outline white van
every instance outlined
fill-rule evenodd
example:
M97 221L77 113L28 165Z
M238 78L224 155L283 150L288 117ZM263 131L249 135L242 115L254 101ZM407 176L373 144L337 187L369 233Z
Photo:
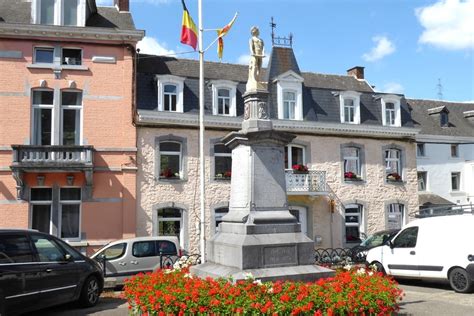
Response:
M97 251L97 252L90 257L102 263L105 258L105 287L114 287L118 285L123 285L125 279L141 272L143 273L155 271L160 268L161 264L171 264L177 257L182 255L179 245L178 238L173 236L158 236L154 237L141 237L119 240L109 243ZM162 258L160 263L160 253Z
M370 249L367 254L367 263L375 265L379 271L397 277L402 277L426 279L436 279L449 280L450 285L455 291L464 293L469 292L473 289L474 279L474 215L470 214L433 217L415 220L406 225L388 244Z

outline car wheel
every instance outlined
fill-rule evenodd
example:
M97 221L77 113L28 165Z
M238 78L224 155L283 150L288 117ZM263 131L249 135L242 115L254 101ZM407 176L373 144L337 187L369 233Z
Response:
M382 273L382 275L386 275L386 273L383 266L380 262L373 262L372 264L376 269L376 271Z
M461 293L467 293L471 291L472 287L472 282L469 277L468 273L464 269L460 268L454 268L449 274L449 280L451 288L455 291Z
M80 305L84 307L88 307L96 305L99 299L100 292L100 288L99 283L97 277L93 276L89 276L86 280L81 291L81 295L79 301Z

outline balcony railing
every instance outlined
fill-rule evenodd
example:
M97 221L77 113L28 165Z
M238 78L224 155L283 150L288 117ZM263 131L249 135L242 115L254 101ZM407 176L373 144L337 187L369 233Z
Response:
M292 170L285 170L287 193L290 194L328 194L328 189L326 181L326 171L309 170L308 172L300 173L302 172L295 172Z
M93 166L93 146L56 146L20 145L12 145L13 153L13 158L12 167L23 168L87 168Z

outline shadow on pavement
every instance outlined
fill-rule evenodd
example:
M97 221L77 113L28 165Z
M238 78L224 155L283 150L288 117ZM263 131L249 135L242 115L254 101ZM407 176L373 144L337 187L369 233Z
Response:
M423 287L436 289L447 290L452 290L450 286L447 282L448 281L435 281L427 280L407 279L396 279L396 280L400 285L413 286Z
M63 315L74 316L78 316L95 314L102 315L128 315L128 310L126 300L121 298L115 297L101 297L97 305L93 307L87 308L81 308L75 303L64 304L49 308L29 313L23 315L28 316L48 316L52 315L57 316Z

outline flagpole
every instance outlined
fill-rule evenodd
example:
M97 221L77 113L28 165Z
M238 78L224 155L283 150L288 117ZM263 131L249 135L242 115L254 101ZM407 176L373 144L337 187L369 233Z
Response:
M202 0L198 0L198 34L199 56L199 142L200 164L200 245L201 263L206 262L205 249L205 183L204 138L204 60L203 37L202 12Z

